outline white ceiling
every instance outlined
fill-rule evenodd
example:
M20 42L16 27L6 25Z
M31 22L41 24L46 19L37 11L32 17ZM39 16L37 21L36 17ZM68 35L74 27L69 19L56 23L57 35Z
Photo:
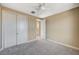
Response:
M31 15L37 16L41 18L42 18L52 15L65 11L79 6L79 4L78 3L74 4L76 3L46 3L45 6L45 10L41 10L40 13L40 14L35 13L37 14L32 14L31 11L35 10L35 8L40 4L38 3L4 3L0 4L2 5L9 8L17 10L23 12L27 13Z

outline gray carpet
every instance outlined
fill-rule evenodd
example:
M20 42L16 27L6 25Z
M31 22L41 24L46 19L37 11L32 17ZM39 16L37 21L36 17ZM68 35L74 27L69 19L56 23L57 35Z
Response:
M29 43L23 44L16 46L11 47L3 50L3 51L0 52L0 55L78 55L79 53L79 51L69 48L65 47L55 43L47 41L48 40L36 40L36 41Z

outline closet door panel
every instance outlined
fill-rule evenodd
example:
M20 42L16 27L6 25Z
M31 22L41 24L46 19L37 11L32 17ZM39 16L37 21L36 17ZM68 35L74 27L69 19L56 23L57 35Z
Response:
M3 10L2 13L2 31L3 35L2 36L3 40L3 44L4 48L10 47L16 45L16 14L11 11Z
M26 15L19 14L18 16L17 14L17 44L19 44L26 43L26 42L28 39L28 17L27 19Z

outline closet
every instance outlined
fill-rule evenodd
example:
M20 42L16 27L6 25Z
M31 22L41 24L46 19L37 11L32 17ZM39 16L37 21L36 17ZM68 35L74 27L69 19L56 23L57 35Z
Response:
M27 42L28 36L28 16L14 11L10 10L6 8L2 8L2 48L6 48L20 44L25 43Z
M38 17L33 16L22 13L11 9L5 7L1 7L0 10L0 47L1 51L2 49L14 46L25 43L28 41L35 40L36 36L36 20Z

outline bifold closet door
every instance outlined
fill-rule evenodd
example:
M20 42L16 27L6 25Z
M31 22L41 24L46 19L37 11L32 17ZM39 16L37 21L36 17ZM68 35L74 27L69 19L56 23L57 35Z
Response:
M19 44L26 43L26 42L28 39L28 17L26 15L18 14L17 17L17 44Z
M16 45L16 13L13 12L8 10L3 9L2 12L2 36L3 44L3 48L11 47L12 46Z

